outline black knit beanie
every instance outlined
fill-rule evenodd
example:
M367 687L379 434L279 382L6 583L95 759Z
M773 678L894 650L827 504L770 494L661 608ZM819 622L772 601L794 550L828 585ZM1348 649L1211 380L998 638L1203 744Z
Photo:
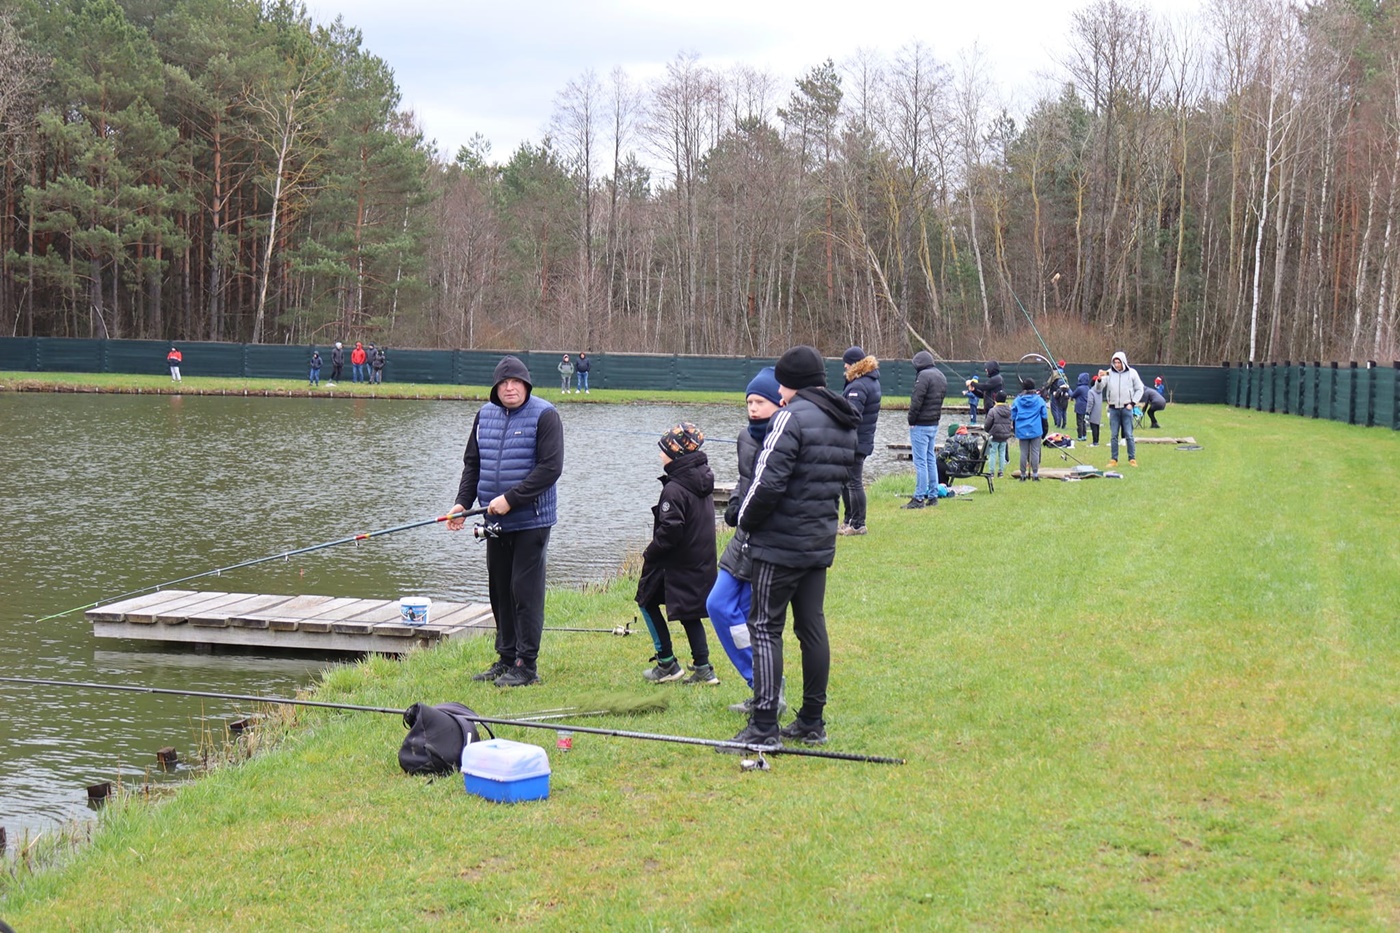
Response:
M825 366L821 356L814 347L799 344L787 350L779 359L775 368L775 374L780 385L793 390L827 385L827 376Z

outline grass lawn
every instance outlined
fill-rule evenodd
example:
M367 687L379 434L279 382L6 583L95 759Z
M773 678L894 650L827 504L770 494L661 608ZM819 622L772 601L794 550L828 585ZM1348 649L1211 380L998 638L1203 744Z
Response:
M95 840L53 870L11 881L0 912L17 930L470 929L501 923L577 929L1395 929L1400 923L1400 637L1395 620L1400 558L1400 433L1212 406L1170 406L1161 432L1196 437L1200 452L1146 444L1123 480L1010 482L918 512L897 508L913 477L886 479L871 489L870 535L841 539L826 598L833 653L828 729L833 750L908 757L903 767L774 756L771 772L740 772L736 759L698 747L576 735L572 753L555 753L552 732L502 728L502 736L549 746L554 773L549 801L503 807L466 795L459 780L404 777L394 757L405 730L394 716L300 710L299 727L273 751L200 780L165 802L112 808ZM467 680L493 658L485 640L329 673L319 698L384 707L458 699L490 717L565 704L582 692L647 690L640 679L651 645L643 638L547 633L539 687L507 691ZM671 708L641 717L588 720L605 727L727 739L742 723L724 707L744 696L744 684L725 666L719 688L666 686ZM547 624L607 627L633 615L628 580L601 592L552 592ZM789 650L789 697L800 695L800 670ZM1075 454L1102 467L1109 452L1080 446Z

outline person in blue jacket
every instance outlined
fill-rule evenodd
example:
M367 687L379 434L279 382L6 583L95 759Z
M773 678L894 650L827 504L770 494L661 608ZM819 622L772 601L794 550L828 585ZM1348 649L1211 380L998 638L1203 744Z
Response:
M313 348L313 352L310 360L309 369L309 386L319 386L319 376L323 361L319 352Z
M1049 432L1048 405L1037 389L1033 380L1026 378L1021 381L1022 390L1011 407L1015 433L1020 445L1020 467L1018 479L1023 482L1028 478L1039 482L1038 474L1042 442Z

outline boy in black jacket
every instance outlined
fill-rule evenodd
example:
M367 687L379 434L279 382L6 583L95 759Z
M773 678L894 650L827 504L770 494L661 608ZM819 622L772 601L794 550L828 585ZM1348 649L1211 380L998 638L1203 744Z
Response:
M750 622L754 668L754 701L749 723L732 741L774 749L787 737L812 745L826 742L824 712L830 665L830 653L823 608L827 569L834 561L840 495L855 458L858 418L847 400L827 389L825 363L811 346L796 346L785 352L774 367L785 406L774 415L755 464L753 479L739 509L738 526L749 534L752 595ZM803 700L795 721L780 731L778 725L780 687L783 676L783 630L789 604L802 656Z
M643 567L635 598L654 641L656 666L643 673L647 680L657 683L683 680L690 684L719 684L709 658L703 618L707 616L706 599L717 578L713 474L703 451L704 435L694 424L685 421L664 432L658 443L664 472L659 502L653 509L653 539L643 553ZM679 621L688 637L693 663L690 678L675 656L666 620ZM667 607L664 617L661 611L661 603Z

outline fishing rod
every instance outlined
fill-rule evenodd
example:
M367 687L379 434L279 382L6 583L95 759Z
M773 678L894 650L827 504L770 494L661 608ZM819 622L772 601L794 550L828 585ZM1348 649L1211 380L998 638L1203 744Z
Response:
M37 622L42 622L149 592L161 590L178 584L275 560L285 560L291 557L347 543L354 543L385 535L447 521L457 518L466 518L485 514L487 510L483 508L453 513L367 533L363 533L230 565L133 590L40 618Z
M815 749L779 747L769 748L756 744L691 737L608 729L561 723L557 724L505 718L486 717L473 713L468 719L482 724L546 729L557 732L561 727L573 732L681 744L707 746L719 749L800 756L869 763L901 765L906 763L904 758L864 755ZM198 691L190 691L151 687L10 677L0 677L0 682L29 685L62 687L231 700L272 705L290 705L398 715L405 715L406 709L343 704L288 698Z
M1057 369L1053 362L1054 357L1035 324L1030 314L1014 291L1008 287L1008 290L1016 303L1020 308L1032 328L1033 332L1042 347L1045 351L1047 361L1051 362L1052 371Z
M591 428L574 428L573 430L581 431L585 433L600 433L617 435L649 437L654 439L660 436L653 432L613 429ZM737 444L737 439L717 437L706 435L705 440L709 442L733 444Z

